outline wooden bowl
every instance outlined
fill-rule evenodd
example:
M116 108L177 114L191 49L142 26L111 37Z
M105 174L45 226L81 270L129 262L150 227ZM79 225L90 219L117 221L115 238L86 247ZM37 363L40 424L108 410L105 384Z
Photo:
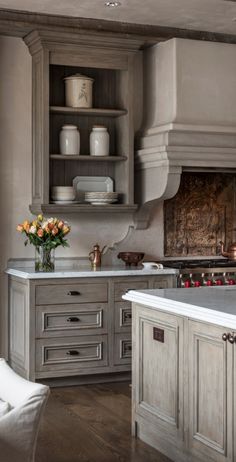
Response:
M126 265L129 266L133 265L137 266L139 262L143 259L145 254L141 252L120 252L117 257L118 258L125 262Z

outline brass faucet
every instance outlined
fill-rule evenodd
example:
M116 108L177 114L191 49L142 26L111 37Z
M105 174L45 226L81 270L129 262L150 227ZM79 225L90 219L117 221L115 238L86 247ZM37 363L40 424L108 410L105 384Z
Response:
M95 269L101 266L101 258L106 247L108 246L104 246L101 251L100 248L98 244L96 244L93 246L93 250L89 253L89 259L91 262L93 268Z

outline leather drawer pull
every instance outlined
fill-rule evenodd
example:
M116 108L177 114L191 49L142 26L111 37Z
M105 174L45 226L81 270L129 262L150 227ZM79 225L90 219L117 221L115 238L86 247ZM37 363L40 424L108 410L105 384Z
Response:
M71 296L75 296L80 295L82 294L78 291L69 291L67 294L67 295Z
M67 322L78 322L81 320L79 318L74 316L75 317L71 317L67 318Z
M76 350L69 350L69 352L68 350L66 354L70 356L75 356L79 355L79 352Z

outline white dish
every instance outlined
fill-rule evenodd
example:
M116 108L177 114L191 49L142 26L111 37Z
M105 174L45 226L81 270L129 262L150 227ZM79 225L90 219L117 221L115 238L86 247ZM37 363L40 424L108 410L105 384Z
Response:
M81 202L74 200L52 200L51 203L56 204L66 205L69 204L78 204Z
M114 188L114 183L113 179L109 177L97 176L98 177L92 176L78 176L73 179L73 186L76 192L76 199L82 201L84 201L85 197L85 192L113 192Z
M117 197L118 195L118 193L116 192L85 192L85 196L88 197L93 197L110 198Z
M99 200L101 199L92 198L94 199L85 199L85 202L88 202L94 204L94 203L99 204L108 204L112 203L117 202L117 199Z
M100 205L104 206L113 204L114 201L110 202L102 202L93 200L95 201L89 203L92 205Z
M146 269L153 269L151 268L163 269L163 265L159 263L153 262L142 262L142 264L145 270Z

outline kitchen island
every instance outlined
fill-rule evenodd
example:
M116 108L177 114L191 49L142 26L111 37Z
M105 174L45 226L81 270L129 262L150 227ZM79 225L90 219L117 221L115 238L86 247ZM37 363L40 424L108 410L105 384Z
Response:
M232 287L150 290L131 291L122 297L127 301L132 302L132 343L132 381L133 385L132 410L133 434L154 447L176 462L236 462L236 390L235 386L236 374L236 289Z

